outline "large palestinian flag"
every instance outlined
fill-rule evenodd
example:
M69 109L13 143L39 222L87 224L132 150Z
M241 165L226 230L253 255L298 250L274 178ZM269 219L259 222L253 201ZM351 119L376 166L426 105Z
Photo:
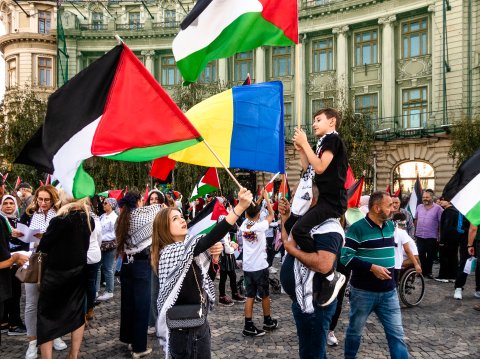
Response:
M188 223L188 235L193 236L200 234L207 234L214 228L217 223L217 221L221 215L229 215L225 208L223 204L219 202L218 198L214 198L211 202L206 205L201 211L197 213L193 220Z
M480 147L472 156L461 164L457 171L444 188L443 197L451 202L473 225L478 226L480 225L480 149Z
M120 44L81 72L50 96L48 103L46 119L43 125L25 146L15 162L32 165L43 171L53 174L60 182L67 193L73 194L75 198L94 195L95 191L93 179L83 170L82 162L93 156L100 156L112 159L135 162L152 160L183 149L201 141L200 134L127 46Z
M236 53L252 50L260 46L288 46L298 43L298 19L297 0L198 0L194 7L181 24L181 30L173 41L172 48L178 68L186 82L195 82L207 63L215 59L230 57Z

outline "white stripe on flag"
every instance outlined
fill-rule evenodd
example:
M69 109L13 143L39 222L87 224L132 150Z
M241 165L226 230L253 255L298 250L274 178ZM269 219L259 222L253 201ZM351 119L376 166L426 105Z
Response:
M461 213L465 215L480 202L480 198L478 194L478 191L480 187L480 172L459 192L455 195L451 202Z
M193 53L206 47L216 39L220 35L222 31L243 14L251 12L261 12L264 8L258 0L213 0L194 22L188 26L185 30L181 30L173 40L172 47L175 59L177 62Z

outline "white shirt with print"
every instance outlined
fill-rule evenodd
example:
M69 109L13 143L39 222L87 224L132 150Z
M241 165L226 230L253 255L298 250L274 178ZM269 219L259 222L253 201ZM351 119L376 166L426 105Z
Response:
M247 228L247 220L241 225L240 230L242 232L243 242L243 270L250 272L261 270L268 267L266 248L266 237L265 232L269 229L269 224L267 220L263 220L254 224L251 228Z

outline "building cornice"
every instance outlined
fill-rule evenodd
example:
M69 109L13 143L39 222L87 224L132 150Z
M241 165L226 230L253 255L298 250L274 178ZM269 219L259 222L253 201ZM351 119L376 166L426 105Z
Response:
M23 32L21 33L13 33L5 35L0 37L0 52L4 53L5 48L9 45L17 43L35 42L40 43L47 43L56 46L56 34L43 34Z
M338 13L342 13L350 10L355 9L373 6L383 2L386 0L373 0L369 1L361 0L333 0L329 1L324 4L318 4L318 6L314 0L301 0L301 6L299 10L299 19L306 18L318 17Z

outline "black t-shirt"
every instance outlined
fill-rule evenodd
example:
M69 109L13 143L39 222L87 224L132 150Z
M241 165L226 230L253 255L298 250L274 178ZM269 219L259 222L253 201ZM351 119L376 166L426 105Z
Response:
M0 262L7 260L11 257L8 241L9 233L8 228L3 217L0 220ZM7 299L11 297L11 281L10 268L0 269L0 303Z
M326 200L331 204L335 206L341 206L345 212L347 205L347 195L344 187L348 166L347 153L345 145L339 135L334 133L326 135L322 142L320 152L318 156L321 158L324 152L329 151L333 154L333 159L329 165L322 174L316 174L314 179L319 191L319 200Z

